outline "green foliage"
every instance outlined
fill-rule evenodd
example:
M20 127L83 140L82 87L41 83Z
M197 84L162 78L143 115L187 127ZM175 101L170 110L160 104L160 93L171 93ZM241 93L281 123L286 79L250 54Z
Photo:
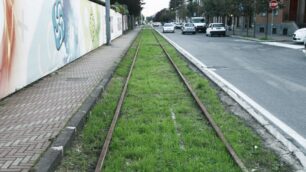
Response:
M174 12L167 9L162 9L162 10L158 12L155 16L153 20L156 21L165 23L163 22L169 22L174 20L175 18L175 14Z
M207 16L228 16L232 15L237 16L243 15L244 16L253 16L255 7L256 7L256 13L266 12L268 7L268 4L269 0L218 0L202 0L203 4L204 4L203 7L204 11ZM279 7L280 9L284 7L284 4L279 0Z
M193 17L194 15L197 16L202 16L203 12L203 8L199 6L200 5L196 2L190 2L187 6L187 14L189 17Z
M118 3L126 5L130 14L130 15L139 16L140 16L140 13L142 9L143 4L144 6L143 0L111 0L112 5L113 4L117 2Z
M111 6L114 7L116 11L122 14L126 14L125 15L129 14L129 11L127 5L120 4L116 2L117 3L113 3L115 4Z
M176 9L184 5L184 0L170 0L169 7L169 9Z
M185 19L186 17L187 15L188 17L188 11L186 3L185 5L185 0L170 0L169 7L169 9L175 13L177 13L178 16L176 17L179 17L181 19Z

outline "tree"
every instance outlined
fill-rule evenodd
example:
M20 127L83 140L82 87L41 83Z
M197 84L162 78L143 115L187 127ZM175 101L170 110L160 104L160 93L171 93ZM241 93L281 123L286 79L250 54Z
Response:
M194 16L194 15L198 16L202 16L202 15L204 12L203 8L200 5L198 1L198 0L197 1L191 0L189 0L187 5L188 15L190 17Z
M158 12L155 16L153 20L155 21L164 23L172 21L175 19L175 15L174 12L171 11L167 9L162 9L162 10Z
M142 6L144 5L143 0L111 0L112 5L113 4L117 2L121 4L123 4L127 5L130 15L136 16L140 16L140 14L142 10L143 7Z
M178 12L177 13L180 20L185 20L188 14L188 12L187 8L185 4L184 4L178 8Z
M172 12L176 14L175 16L179 18L180 20L183 19L183 20L185 19L187 15L187 11L186 6L184 1L186 0L170 0L169 7L169 8Z
M222 17L224 20L225 16L243 16L245 21L243 27L245 27L246 25L247 31L247 36L248 34L249 28L252 22L253 16L256 14L263 13L263 12L267 14L271 13L272 12L269 8L269 2L270 0L221 0L202 0L203 4L204 4L203 8L207 18L214 17ZM283 8L284 6L281 2L283 1L278 0L279 4L279 8ZM266 25L266 36L267 34L268 22ZM267 23L268 21L268 15L267 16Z
M184 5L184 0L170 0L169 7L169 9L178 9L180 7Z
M234 1L236 0L202 0L203 4L203 9L205 14L208 19L208 20L212 17L222 17L224 20L225 16L230 16L231 14L231 9L232 9L236 8ZM236 10L238 9L234 9Z

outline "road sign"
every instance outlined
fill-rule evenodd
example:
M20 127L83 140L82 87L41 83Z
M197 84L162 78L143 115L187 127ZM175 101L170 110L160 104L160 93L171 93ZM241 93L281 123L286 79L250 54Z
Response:
M272 9L276 9L278 6L278 2L275 0L271 0L269 3L269 7Z

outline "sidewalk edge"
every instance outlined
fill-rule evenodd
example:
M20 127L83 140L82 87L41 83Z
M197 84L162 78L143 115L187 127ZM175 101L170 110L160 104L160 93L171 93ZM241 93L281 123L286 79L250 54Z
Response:
M30 170L31 171L47 172L54 171L61 161L64 156L64 150L71 148L72 143L76 136L78 131L81 131L86 121L86 119L92 108L96 103L99 100L100 96L104 91L112 77L118 66L118 63L111 68L107 72L107 73L93 90L88 96L77 111L78 112L74 113L66 125L44 153L43 152L39 159ZM122 53L120 61L125 56L135 40L136 40L140 30L139 30L134 39L132 39L131 43ZM105 44L101 46L106 46Z
M289 42L289 40L274 40L270 39L266 40L262 40L257 38L251 37L246 37L238 35L229 35L229 37L234 38L246 40L258 42Z

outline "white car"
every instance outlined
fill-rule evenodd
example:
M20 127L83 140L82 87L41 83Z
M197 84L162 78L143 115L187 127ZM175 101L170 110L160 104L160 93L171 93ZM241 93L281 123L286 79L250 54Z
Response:
M303 29L299 29L294 32L293 37L293 41L297 43L303 43L306 36L306 28L301 28Z
M159 22L154 22L153 25L153 27L157 27L161 26L161 23Z
M175 25L172 23L165 23L163 27L163 33L169 32L170 33L174 33L175 31Z
M225 36L226 36L226 29L223 23L213 23L209 24L209 25L206 31L206 36L220 35Z
M195 26L197 32L203 32L205 33L207 28L206 27L205 18L203 17L191 17L191 24L192 22Z
M192 23L186 23L184 24L183 25L182 30L182 34L189 33L196 34L196 29L194 24Z
M182 23L175 23L175 28L177 29L181 29L182 27Z

